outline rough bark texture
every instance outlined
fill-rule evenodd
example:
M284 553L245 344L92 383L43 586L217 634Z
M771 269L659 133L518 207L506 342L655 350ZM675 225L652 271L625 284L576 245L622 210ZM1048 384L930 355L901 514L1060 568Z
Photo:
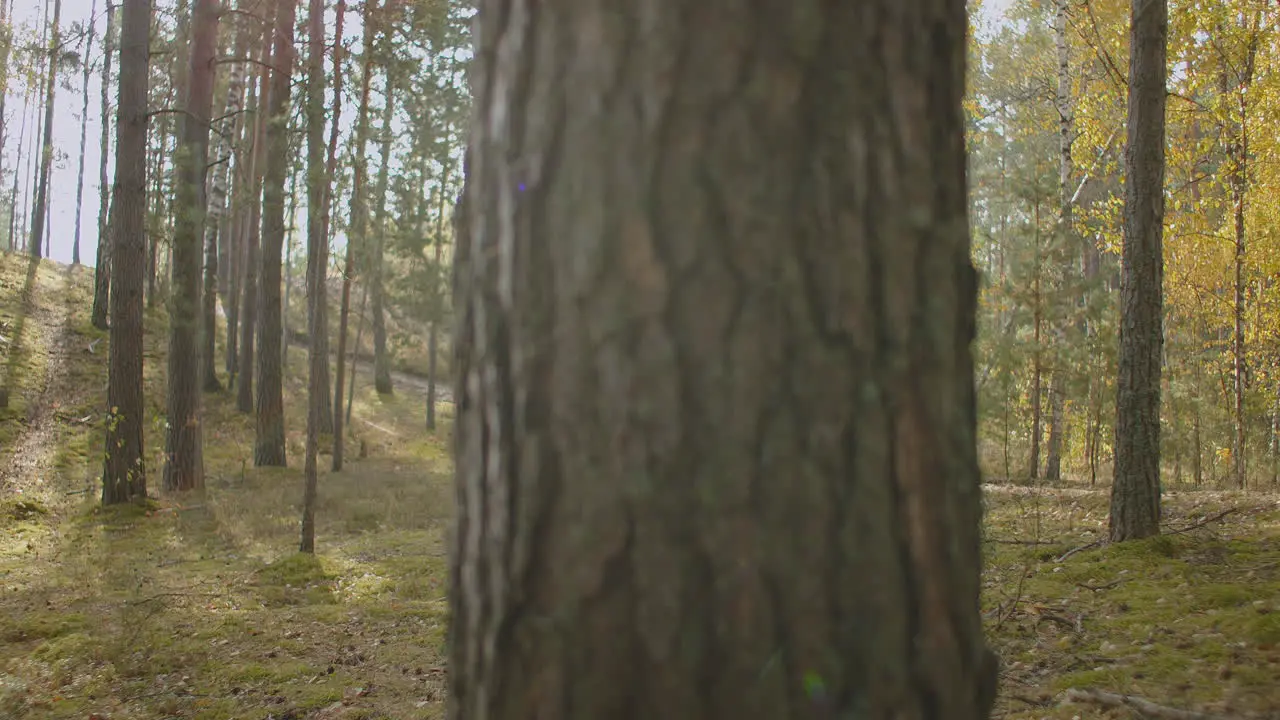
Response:
M120 45L120 76L116 126L117 136L113 202L116 217L112 225L112 291L110 295L111 322L109 348L108 416L103 477L103 504L125 502L147 494L143 449L144 410L143 397L143 297L147 171L146 158L148 120L147 93L150 29L152 8L149 0L123 0Z
M350 319L351 287L355 270L355 248L367 243L368 225L368 209L365 195L366 189L367 161L366 157L369 128L369 102L373 65L372 61L376 26L377 0L366 0L363 15L363 38L362 71L355 137L355 156L353 185L350 212L350 231L348 235L343 268L334 401L335 415L333 441L332 468L335 472L342 470L344 459L344 425L347 419L343 409L347 339Z
M373 205L378 209L373 241L368 260L368 267L365 281L369 286L371 321L374 349L374 374L375 390L380 394L391 394L393 390L385 323L384 292L384 249L389 216L387 200L390 172L391 149L395 100L395 90L389 79L381 126L380 167Z
M428 338L428 363L426 409L425 423L428 430L436 430L436 408L438 377L438 338L442 319L438 316L431 319ZM440 180L439 193L439 203L436 216L436 224L433 242L433 270L441 267L446 214L449 210L446 204L447 191L449 187L450 169L446 164ZM443 294L444 288L437 282L432 289L436 296L436 301L433 306L439 314L443 315L444 301Z
M1164 212L1166 49L1168 20L1166 0L1131 0L1130 60L1123 252L1122 257L1120 339L1117 385L1117 413L1114 475L1110 514L1110 537L1113 542L1141 538L1160 533L1160 411L1162 335L1162 224Z
M201 333L202 267L207 209L206 182L219 10L218 0L194 0L184 114L180 118L180 143L176 158L176 215L170 262L171 278L168 371L166 464L164 474L165 490L188 490L204 487L201 418Z
M72 264L79 265L81 261L81 241L82 207L84 184L84 173L87 137L89 95L89 85L91 65L89 58L92 52L96 26L96 0L92 1L89 15L90 21L87 25L84 54L82 64L82 100L75 213ZM4 145L0 141L0 149Z
M995 667L982 639L978 605L980 505L973 367L976 278L969 256L962 111L966 18L963 0L751 3L663 0L609 7L561 0L480 0L465 226L458 252L457 519L452 555L450 716L458 720L612 718L721 719L985 717L994 697Z
M44 106L45 114L41 145L39 168L29 249L33 257L41 258L44 245L50 175L54 149L52 136L53 132L58 66L61 52L60 39L60 26L61 0L53 0L54 11L48 49L48 60Z
M327 273L328 241L323 209L328 182L324 140L324 0L309 0L307 28L308 32L307 123L307 204L309 208L319 208L321 212L308 212L308 311L309 363L308 409L304 466L304 494L300 552L314 553L315 529L314 519L318 480L318 461L319 435L323 430L323 407L332 405L327 382L329 359L327 336Z
M281 256L285 233L285 185L290 163L288 124L295 51L294 34L296 3L292 0L280 0L277 12L270 89L266 106L268 119L265 140L265 164L263 185L261 253L259 304L257 401L256 408L255 466L285 466L286 460L281 342L282 338L282 314L281 301L282 269Z
M105 330L108 326L108 311L111 271L111 234L109 230L109 216L108 155L110 147L110 109L109 90L111 86L111 61L114 51L114 32L115 6L108 0L105 7L106 25L103 41L104 51L100 93L101 119L99 178L98 238L96 254L94 297L91 312L91 322L95 327Z

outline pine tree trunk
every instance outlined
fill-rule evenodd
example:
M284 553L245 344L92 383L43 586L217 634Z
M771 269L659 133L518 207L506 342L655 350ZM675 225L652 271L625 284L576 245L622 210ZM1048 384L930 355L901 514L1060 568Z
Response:
M202 271L207 209L206 184L218 26L219 0L194 0L185 106L179 123L181 143L175 157L176 213L170 268L172 281L169 325L167 442L164 489L184 491L201 488L204 484L201 419L201 331L213 333L213 328L201 329Z
M351 305L351 288L355 270L355 247L367 247L368 223L368 209L365 196L367 180L367 150L369 130L370 90L373 68L374 39L376 30L377 0L365 0L362 33L363 37L362 72L355 135L355 153L350 214L350 231L348 235L343 268L334 399L334 422L332 468L335 472L342 470L344 461L345 429L350 419L349 412L343 411L347 343ZM354 352L352 358L352 391L354 384ZM330 160L333 160L333 135L331 135ZM339 104L335 102L335 121ZM339 8L345 8L345 4L340 2ZM341 67L335 60L335 67Z
M45 237L48 196L54 149L52 136L54 119L58 65L58 61L61 50L60 43L60 28L61 0L53 0L54 7L48 54L49 52L44 103L45 116L35 203L33 211L31 238L29 248L33 257L41 259Z
M290 162L289 116L294 53L294 28L297 7L294 0L281 0L277 12L270 90L266 104L268 120L265 138L265 164L263 184L261 265L260 269L257 402L256 409L255 466L286 466L281 340L282 330L281 288L282 280L282 249L285 232L285 205L284 188Z
M103 480L103 504L123 503L147 495L143 446L144 413L143 390L143 282L144 278L148 108L147 95L151 6L149 0L123 0L120 45L120 75L116 130L117 134L113 203L116 218L112 225L112 277L108 397L109 417L106 428Z
M1044 478L1050 481L1057 481L1061 479L1061 464L1062 450L1065 443L1065 403L1064 372L1059 361L1052 370L1049 392L1050 406L1050 420ZM1060 342L1065 340L1059 337Z
M818 718L986 718L995 696L995 663L984 647L979 612L979 488L973 367L976 279L969 257L962 109L966 18L963 0L872 0L804 6L659 0L637 4L624 22L612 7L559 0L480 0L472 75L476 98L458 257L457 514L452 557L449 715L454 720L665 718L780 720Z
M374 347L374 379L376 392L385 395L393 392L385 323L383 276L384 270L384 247L389 214L387 210L387 195L390 173L390 155L395 92L388 75L387 95L383 110L380 165L374 203L378 213L374 234L372 251L369 260L369 270L366 280L370 286L371 319Z
M1166 52L1168 17L1166 0L1131 0L1131 41L1126 160L1124 231L1122 258L1120 335L1114 480L1111 497L1110 538L1114 543L1159 534L1160 510L1160 411L1163 302L1162 224L1164 215Z
M112 254L111 247L109 186L108 181L108 156L110 149L110 107L109 90L111 83L111 61L114 51L114 25L115 7L110 0L106 0L106 28L103 40L104 51L101 81L101 126L99 172L98 240L96 254L94 297L91 312L91 321L94 326L105 331L108 326L108 308L109 304Z
M1038 232L1039 224L1039 208L1037 204L1035 214L1036 234L1034 241L1036 245L1033 290L1033 359L1032 378L1030 394L1032 418L1030 441L1030 455L1028 465L1028 477L1033 480L1039 477L1040 455L1040 446L1042 431L1042 380L1043 374L1042 359L1043 355L1042 334L1043 319L1041 285L1042 266Z
M10 24L8 0L0 0L0 88L9 88L9 67L13 38L12 28ZM3 177L3 162L5 145L8 138L7 132L8 128L6 121L7 92L0 92L0 177ZM15 239L11 231L8 236L7 249L12 252L15 248ZM14 208L10 206L10 217L14 212Z
M82 103L79 151L72 258L72 265L81 264L81 234L83 191L88 119L90 64L89 59L92 49L96 24L96 0L92 0L90 14L90 21L87 25L84 54L82 65Z
M437 428L436 415L438 356L438 337L444 305L443 288L437 284L432 287L435 298L433 306L437 315L432 317L430 321L428 340L428 360L426 414L426 428L433 431ZM445 224L447 190L449 186L449 166L445 165L440 181L439 192L439 205L437 209L435 234L433 240L433 271L441 267Z
M305 481L300 551L314 554L315 544L314 516L317 491L319 436L322 432L323 408L328 403L330 389L327 383L329 359L327 336L327 272L328 241L323 212L308 212L308 304L309 367L308 412L304 467ZM325 155L324 132L324 0L308 0L308 59L306 116L307 124L307 204L309 208L324 208L324 196L329 192L329 178Z
M237 389L237 408L244 413L254 413L254 356L260 296L258 289L260 227L266 128L268 123L268 83L271 73L269 67L274 61L272 53L277 3L267 3L268 16L264 23L261 52L260 56L264 64L260 67L254 115L255 119L249 166L250 195L247 199L245 246L242 256L243 268L240 307L237 371L239 382Z

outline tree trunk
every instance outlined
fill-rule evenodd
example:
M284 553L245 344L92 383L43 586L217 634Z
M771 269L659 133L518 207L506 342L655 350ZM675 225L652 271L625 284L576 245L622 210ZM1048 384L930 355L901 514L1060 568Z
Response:
M1234 298L1233 309L1234 331L1233 337L1234 401L1233 475L1236 487L1243 490L1247 484L1245 395L1247 375L1245 331L1246 294L1245 290L1246 234L1245 209L1248 186L1248 139L1244 114L1245 110L1242 105L1240 121L1228 148L1228 155L1231 169L1229 176L1233 209L1234 243Z
M457 516L451 572L450 717L459 720L622 718L986 718L995 695L995 662L983 643L978 601L980 499L972 357L977 284L969 253L962 109L966 18L963 0L877 0L804 6L659 0L638 5L624 22L612 8L561 0L480 1L463 239L458 248Z
M367 163L366 156L369 130L370 90L373 67L374 40L376 27L377 0L366 0L363 19L363 36L362 73L355 136L355 156L350 214L350 232L347 239L343 269L334 400L335 411L333 441L332 468L335 472L342 470L344 459L345 424L349 423L349 412L343 413L346 353L351 304L351 287L355 270L355 249L357 245L364 247L367 242L368 228L368 209L365 195L366 189ZM340 105L335 102L335 122L333 127L336 132L337 109ZM352 390L354 385L354 352L352 366ZM333 135L331 135L330 152L333 159ZM339 8L346 7L341 2Z
M145 426L143 395L143 282L144 278L148 108L147 98L150 29L152 9L149 0L123 0L120 45L120 75L116 130L117 134L113 203L116 218L112 225L112 277L108 396L109 418L106 426L102 500L104 504L125 502L147 495L142 434Z
M1167 0L1131 0L1130 61L1123 248L1122 253L1120 338L1114 479L1111 498L1110 539L1115 542L1146 537L1160 533L1160 412L1163 303L1162 225L1164 213L1166 54L1168 21Z
M9 67L13 38L13 34L9 14L9 2L5 0L0 0L0 88L8 89L10 76ZM4 151L8 135L6 108L8 92L0 92L0 177L3 177L3 165ZM7 243L7 249L12 252L15 248L15 240L14 236L10 230ZM10 218L14 213L14 208L10 206Z
M285 231L285 207L284 188L290 162L289 117L294 51L294 28L297 7L294 0L280 0L276 20L270 91L268 96L262 212L262 237L259 298L258 369L256 421L255 466L286 466L286 461L281 342L282 325L281 292L281 257Z
M315 542L314 516L318 481L318 452L324 406L329 403L328 371L329 357L327 338L327 297L326 293L328 242L323 212L308 211L308 304L309 367L308 412L304 467L305 481L300 551L314 554ZM308 0L308 58L306 118L307 122L307 208L323 208L329 178L325 155L324 132L324 0Z
M72 258L72 265L79 265L81 261L80 247L81 241L82 207L84 184L84 174L87 134L89 95L90 64L89 59L92 49L96 24L96 0L93 0L87 25L84 54L82 60L82 104L79 151Z
M438 357L438 336L441 316L431 317L428 339L428 365L426 411L426 428L432 431L436 430L436 414ZM447 190L449 186L449 167L446 163L441 177L439 191L439 205L437 209L435 234L433 240L433 270L438 270L441 266L445 224ZM435 284L432 289L436 300L433 304L434 310L442 315L444 306L443 287L439 284Z
M366 322L365 312L368 298L368 283L364 283L358 313L359 320L351 354L351 366L347 391L345 417L346 424L350 427L351 421L354 393L357 371L357 362L362 344L362 338Z
M1042 433L1043 357L1042 329L1043 323L1043 303L1041 282L1043 267L1039 233L1040 211L1038 200L1033 213L1035 226L1033 241L1035 245L1033 292L1033 360L1031 392L1032 417L1029 465L1029 478L1034 480L1039 477L1040 454L1040 445Z
M271 73L274 21L277 9L277 3L267 3L268 17L264 22L261 55L264 64L260 68L255 108L255 124L249 165L250 193L247 203L245 249L242 255L243 268L240 309L237 372L239 383L237 390L237 407L242 412L251 414L254 410L254 355L260 297L258 290L260 224L262 191L262 176L266 129L268 122L268 83Z
M91 321L94 326L105 331L108 326L108 309L110 289L112 251L109 218L108 154L110 149L110 109L109 90L111 82L111 60L114 50L114 22L115 8L111 0L106 0L106 28L103 39L104 51L100 93L101 113L101 124L99 176L98 240L96 254L94 297L91 312Z
M204 486L201 420L200 308L202 297L201 271L207 210L206 183L219 13L219 0L194 0L185 108L180 120L181 144L176 155L176 217L170 265L171 271L170 333L168 363L168 426L164 483L165 490L193 490Z
M289 176L285 218L284 260L283 267L284 280L283 287L281 350L282 362L287 363L290 337L292 332L290 326L291 291L293 283L293 274L292 270L294 250L296 243L296 216L298 185L298 172L290 172Z
M60 42L60 26L61 0L53 0L54 7L48 52L49 53L44 104L45 112L40 161L35 203L33 210L31 238L29 248L33 257L41 258L44 244L48 195L54 148L52 135L53 131L58 62L61 51Z
M376 392L384 395L393 393L385 324L383 277L384 269L384 247L389 214L387 210L387 195L390 173L390 153L392 141L395 91L388 75L386 100L383 112L379 175L375 192L375 203L378 213L366 281L370 286L371 319L374 348L374 376Z
M1065 403L1064 372L1059 361L1052 370L1049 390L1050 410L1050 422L1044 476L1046 480L1057 481L1061 479L1061 462L1062 450L1065 443ZM1059 338L1060 342L1065 346L1065 338Z

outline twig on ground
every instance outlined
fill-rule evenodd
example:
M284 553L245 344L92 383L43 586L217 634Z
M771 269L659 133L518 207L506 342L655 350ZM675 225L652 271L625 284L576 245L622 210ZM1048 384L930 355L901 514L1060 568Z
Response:
M1095 592L1113 588L1123 583L1125 579L1121 578L1111 582L1099 585L1094 585L1087 583L1075 583L1078 587Z
M1075 554L1084 550L1101 546L1104 542L1103 538L1092 542L1072 549L1056 559L1056 562L1063 562Z
M1117 694L1093 689L1070 689L1065 696L1064 701L1074 703L1089 703L1107 707L1129 709L1137 715L1152 720L1236 720L1232 717L1162 706L1137 696Z
M1041 612L1037 614L1040 619L1036 622L1048 621L1053 622L1079 634L1083 634L1082 620L1082 616L1078 616L1075 620L1057 614Z
M1001 539L997 538L987 538L988 542L999 544L1037 546L1056 545L1060 543L1054 541L1036 540Z
M204 597L208 598L219 597L223 597L224 593L212 593L206 592L202 593L194 592L173 591L171 592L163 592L154 594L145 598L125 602L126 605L135 606L141 605L168 597Z
M393 437L401 437L396 433L388 429L382 427L376 424L365 419L361 418L361 421L373 428L378 430Z
M1006 612L1000 617L995 626L994 630L998 631L1003 625L1013 614L1022 598L1023 589L1024 583L1030 572L1029 566L1024 566L1023 571L1019 579L1015 595Z

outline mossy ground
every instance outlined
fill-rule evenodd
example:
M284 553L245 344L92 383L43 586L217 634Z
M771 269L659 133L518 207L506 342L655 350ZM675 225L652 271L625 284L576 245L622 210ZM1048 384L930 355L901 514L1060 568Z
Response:
M1109 497L1106 493L1077 488L998 488L988 488L983 607L988 636L1003 660L998 713L1009 719L1128 717L1127 713L1061 703L1064 690L1088 688L1139 696L1162 705L1242 717L1275 718L1280 710L1280 505L1275 494L1177 491L1164 494L1165 534L1148 540L1083 549L1061 560L1066 553L1105 536ZM1178 532L1233 508L1240 509L1194 529Z
M441 429L432 435L423 429L424 397L411 386L390 397L378 397L368 376L358 376L347 469L329 474L329 454L322 455L316 557L296 554L302 490L301 456L305 427L305 352L289 352L285 392L290 469L254 469L252 419L236 411L231 393L205 395L205 492L182 495L158 494L164 441L164 310L149 311L146 350L148 474L154 502L104 509L97 505L102 438L100 416L106 377L106 342L87 320L92 272L42 262L31 275L37 305L72 295L41 323L25 322L19 360L6 359L9 379L22 399L49 401L51 382L58 407L35 427L24 417L0 416L0 468L17 452L42 452L38 483L0 489L0 718L222 719L309 718L434 718L443 716L446 563L443 538L452 506L448 447L452 407L440 405ZM0 254L0 318L14 328L29 265L25 258Z
M201 494L162 497L143 505L102 509L96 505L106 353L104 335L88 325L90 272L0 254L0 334L20 346L2 358L20 408L47 402L51 411L0 415L0 472L22 451L30 471L0 478L0 718L216 719L317 718L435 718L443 716L446 563L443 537L452 507L448 448L451 406L441 404L442 429L433 435L422 430L424 397L412 386L379 398L365 374L358 381L347 470L320 476L317 556L297 555L305 387L305 352L290 351L285 391L291 469L253 469L251 419L237 412L229 393L205 396L206 490ZM1097 539L1106 526L1107 496L1087 489L992 487L987 491L984 614L988 635L1003 659L998 715L1008 718L1096 718L1103 710L1061 704L1064 689L1086 687L1139 695L1164 705L1273 718L1280 702L1280 508L1275 495L1174 491L1165 500L1169 529L1177 530L1232 507L1242 510L1194 530L1136 543L1064 553ZM147 342L148 458L152 487L158 486L163 438L164 313L150 313ZM34 305L22 305L23 287L36 294Z

